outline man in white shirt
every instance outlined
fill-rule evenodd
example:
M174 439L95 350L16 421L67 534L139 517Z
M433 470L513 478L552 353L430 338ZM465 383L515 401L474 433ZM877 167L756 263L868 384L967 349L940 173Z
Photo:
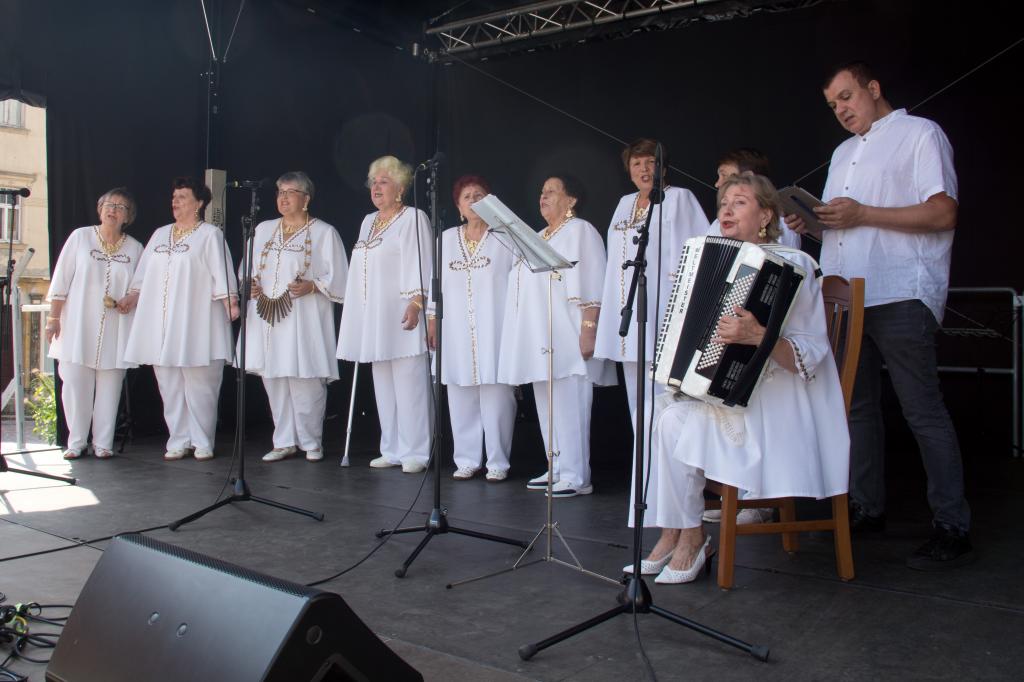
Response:
M843 127L854 134L834 151L818 217L829 229L822 234L822 268L826 274L866 278L864 336L851 413L851 527L855 530L883 530L885 519L884 431L880 403L880 369L885 362L904 414L920 448L928 482L928 500L933 512L934 535L906 561L910 569L931 570L963 565L974 558L969 538L970 511L964 495L963 470L957 437L940 391L935 354L935 336L942 318L948 285L951 252L958 207L952 148L938 124L892 108L866 63L854 62L833 69L823 88L826 101ZM802 219L787 215L786 221L797 233L806 231Z

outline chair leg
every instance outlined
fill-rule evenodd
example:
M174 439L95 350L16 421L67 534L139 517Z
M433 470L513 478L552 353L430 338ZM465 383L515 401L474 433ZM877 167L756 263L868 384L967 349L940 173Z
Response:
M734 584L734 569L736 538L736 522L738 498L737 487L722 485L722 500L718 558L719 562L718 575L718 586L723 589L731 589Z
M834 538L837 567L837 571L841 580L850 582L854 577L854 566L852 554L851 537L849 522L848 494L842 494L832 497L832 505L833 519L835 523Z
M796 522L795 505L793 498L786 498L782 503L779 509L780 517L780 522ZM795 532L782 533L782 541L785 552L794 553L799 550L799 534Z

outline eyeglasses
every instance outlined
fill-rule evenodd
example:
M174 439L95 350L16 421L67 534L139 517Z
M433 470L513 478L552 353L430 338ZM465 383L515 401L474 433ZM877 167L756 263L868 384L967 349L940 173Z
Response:
M129 206L124 204L116 203L107 201L109 202L103 202L102 205L103 208L108 208L117 211L129 211Z
M308 193L300 190L294 189L284 189L282 190L278 190L277 197L283 197L285 196L291 198L297 195L307 195Z

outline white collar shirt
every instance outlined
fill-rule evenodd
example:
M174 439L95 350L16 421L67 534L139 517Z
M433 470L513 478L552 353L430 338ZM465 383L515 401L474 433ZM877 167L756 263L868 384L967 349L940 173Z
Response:
M837 147L832 158L823 196L825 202L838 197L848 197L866 205L889 208L917 205L942 192L957 200L957 180L954 169L952 148L942 129L934 121L909 115L900 108L876 121L865 135L852 136ZM907 300L921 299L941 323L947 293L954 231L915 234L868 226L826 231L823 235L822 268L826 274L866 278L866 307Z

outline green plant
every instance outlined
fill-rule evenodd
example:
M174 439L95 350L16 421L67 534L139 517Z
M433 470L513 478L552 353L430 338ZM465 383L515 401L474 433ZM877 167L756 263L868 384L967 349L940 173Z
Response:
M31 385L31 396L25 398L25 403L30 416L34 420L33 432L51 445L56 442L56 426L57 418L54 380L52 376L34 369Z

